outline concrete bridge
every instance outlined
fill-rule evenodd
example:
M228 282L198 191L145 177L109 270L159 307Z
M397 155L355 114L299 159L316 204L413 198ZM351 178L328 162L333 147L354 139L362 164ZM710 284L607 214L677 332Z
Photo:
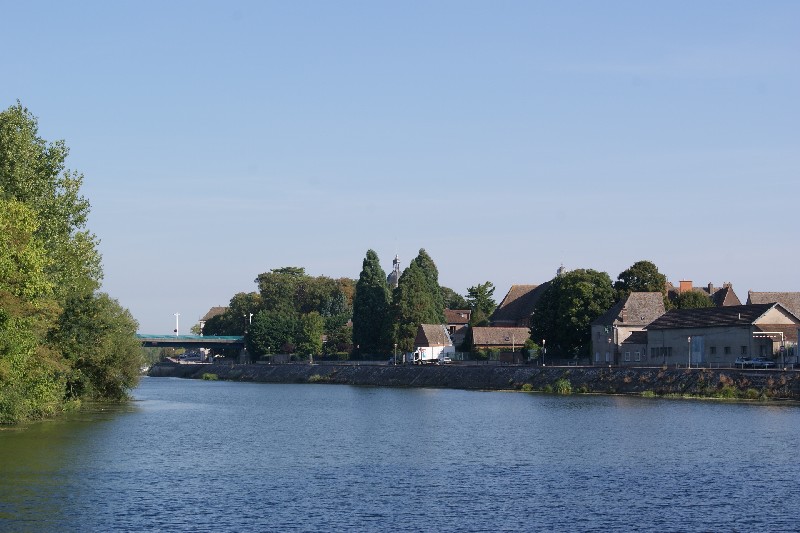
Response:
M155 335L137 334L137 338L143 347L161 347L184 348L188 349L193 348L212 348L235 347L243 350L245 345L243 336L212 336L190 335Z

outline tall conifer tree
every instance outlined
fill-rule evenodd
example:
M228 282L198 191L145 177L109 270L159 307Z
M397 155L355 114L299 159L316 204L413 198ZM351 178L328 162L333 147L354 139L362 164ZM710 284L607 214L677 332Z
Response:
M352 336L355 355L384 353L388 352L391 339L390 331L389 302L389 295L385 272L381 267L377 253L370 249L367 253L362 265L362 270L356 285L353 303L353 331Z
M441 290L438 281L438 271L433 261L423 248L418 255L401 275L398 286L394 293L394 303L396 334L396 341L400 349L404 351L411 351L419 324L445 324L444 303Z

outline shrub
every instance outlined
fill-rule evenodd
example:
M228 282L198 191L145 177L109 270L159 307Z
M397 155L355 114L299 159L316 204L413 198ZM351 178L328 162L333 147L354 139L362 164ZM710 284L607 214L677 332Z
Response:
M641 396L643 397L652 398L656 397L656 395L654 391L652 390L646 390L641 392Z
M749 388L744 392L744 397L751 400L755 400L759 398L760 394L758 390L753 388Z
M326 382L328 379L324 377L319 374L314 374L310 376L309 375L308 381L309 383L313 383Z
M530 392L533 390L533 386L529 383L526 383L522 385L521 390L524 392Z
M559 378L561 379L556 380L553 385L553 389L556 394L572 394L572 386L569 380L564 378Z
M202 375L202 379L205 380L211 381L215 381L219 379L218 375L213 373L203 373Z

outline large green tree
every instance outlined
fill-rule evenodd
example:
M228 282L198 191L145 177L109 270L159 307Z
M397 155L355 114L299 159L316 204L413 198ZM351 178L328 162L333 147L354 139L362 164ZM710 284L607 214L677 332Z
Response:
M419 324L441 324L445 322L443 301L440 287L438 283L438 270L430 257L423 248L418 255L402 273L398 285L393 294L393 304L395 320L396 341L399 349L403 351L411 351Z
M322 352L324 328L324 321L321 315L315 311L300 316L298 336L297 352L306 357L320 355Z
M106 294L96 294L102 275L96 238L86 228L90 204L79 192L84 177L64 167L68 151L63 141L47 142L39 136L37 119L18 103L0 114L0 422L10 422L51 415L82 398L123 399L136 382L140 368L141 351L135 337L136 324L128 312Z
M383 354L389 352L391 341L390 302L385 272L381 267L377 253L370 249L363 260L361 273L355 287L355 293L353 301L352 324L352 343L355 347L354 352L355 357L361 357L365 354Z
M614 288L617 292L620 299L626 296L632 292L657 292L666 293L666 286L667 280L665 275L659 272L655 264L649 261L643 260L635 263L627 269L620 273L617 280L614 284Z
M535 306L532 318L531 338L540 345L543 339L548 352L560 357L584 356L589 354L591 336L590 323L611 307L615 300L615 293L608 273L587 269L578 269L560 275L554 278Z
M469 309L469 305L466 299L449 287L442 286L441 289L444 307L446 309L458 310Z

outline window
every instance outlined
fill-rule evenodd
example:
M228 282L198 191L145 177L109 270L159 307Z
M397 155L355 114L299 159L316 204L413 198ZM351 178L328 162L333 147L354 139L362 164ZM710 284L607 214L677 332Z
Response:
M641 361L641 353L640 351L636 351L635 354L635 361L637 362Z
M730 355L731 353L731 348L729 346L725 346L727 347L724 347L724 354L726 355Z
M747 346L741 346L741 355L745 356L746 354L747 356L748 349L747 351Z
M709 349L710 351L710 355L716 355L716 348L715 346L711 346Z
M605 352L605 362L610 362L610 354L609 352Z
M626 351L624 355L624 359L626 362L630 362L630 352L628 351Z
M596 352L595 356L595 360L596 362L600 362L600 352Z

